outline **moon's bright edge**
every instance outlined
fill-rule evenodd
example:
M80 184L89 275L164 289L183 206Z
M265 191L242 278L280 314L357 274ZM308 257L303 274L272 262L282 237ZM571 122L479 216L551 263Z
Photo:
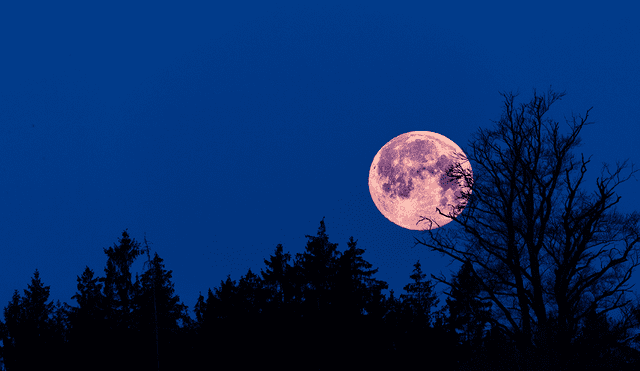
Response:
M414 131L397 136L380 149L372 162L369 175L369 186L371 195L378 210L388 219L401 227L413 230L433 229L445 225L453 220L439 214L435 208L439 208L442 213L454 216L458 216L464 206L464 201L460 198L462 189L468 189L463 179L456 179L446 175L447 170L459 163L468 174L472 174L470 164L460 147L451 140L440 134L427 131ZM429 218L421 221L422 217Z

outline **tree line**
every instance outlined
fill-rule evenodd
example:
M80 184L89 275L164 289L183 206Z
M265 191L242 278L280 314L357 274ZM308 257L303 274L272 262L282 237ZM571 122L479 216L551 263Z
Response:
M572 150L580 144L579 133L587 123L587 115L569 120L570 134L560 135L559 124L545 117L551 105L565 94L548 91L517 107L513 94L505 94L504 113L493 129L481 130L474 136L468 158L473 164L473 175L457 163L446 174L467 186L461 195L465 209L460 216L440 214L453 219L446 228L425 230L428 239L415 241L462 264L450 279L425 274L417 261L402 294L382 294L389 284L374 277L378 270L363 258L364 251L351 236L343 252L329 240L323 218L316 236L310 236L303 252L292 256L279 243L258 274L250 270L237 281L228 278L196 300L193 320L175 292L171 272L157 253L151 254L145 237L143 246L124 231L118 243L104 250L108 260L102 277L87 267L77 279L76 306L49 301L49 286L44 286L37 269L22 296L16 289L0 323L0 355L6 370L37 370L61 366L74 370L243 369L253 367L297 370L356 369L540 370L636 370L640 364L640 304L630 298L630 277L640 262L640 213L620 214L613 208L620 199L613 190L634 175L622 176L626 161L612 172L605 164L592 195L584 191L584 177L590 160L575 161ZM434 281L447 285L445 305L436 311L439 299L434 290ZM132 277L130 268L135 260L146 254L145 271Z
M323 370L333 368L379 369L417 367L462 370L526 369L526 355L519 353L515 342L491 325L491 304L478 298L481 288L469 263L463 265L453 277L445 306L435 311L439 302L432 281L427 279L418 260L402 295L397 296L392 289L387 297L381 292L389 287L386 282L373 278L377 271L363 257L364 251L351 236L343 253L329 241L323 218L316 236L310 236L303 253L296 254L295 259L278 244L258 275L249 270L237 281L228 278L204 295L200 294L193 308L195 319L189 316L187 307L175 293L171 270L166 269L162 258L156 252L151 259L148 246L144 248L124 231L118 245L103 250L108 257L103 277L97 277L88 266L77 279L76 306L48 300L50 287L42 283L37 268L22 296L16 290L4 311L4 320L0 322L1 354L6 370L32 370L63 366L68 369L124 370L164 370L197 367L207 369L263 367L270 364L283 369ZM574 355L585 369L630 369L638 364L638 358L620 359L617 353L624 337L608 317L591 316L575 339L583 349ZM133 279L130 268L134 261L146 252L148 269Z
M279 243L258 276L250 270L237 282L228 276L219 286L199 296L193 308L195 320L188 315L188 308L175 293L171 270L166 269L162 258L156 252L151 260L146 239L144 248L124 230L117 245L104 250L108 261L100 278L88 266L77 279L76 306L48 300L50 288L43 283L37 269L23 294L15 290L12 299L4 309L4 320L0 322L1 355L6 370L27 370L62 365L69 369L172 369L205 365L211 368L232 364L241 367L259 366L267 362L285 362L284 368L324 369L337 362L353 362L354 367L362 363L379 364L381 355L406 351L422 332L430 330L431 310L438 302L430 281L426 280L418 260L405 293L396 298L392 290L388 299L382 293L388 284L372 277L377 271L362 256L364 252L351 237L344 252L337 251L337 244L329 242L323 218L317 236L310 236L304 253L296 254L294 262ZM133 278L130 269L135 260L146 253L148 266L145 272ZM388 334L379 326L389 326Z

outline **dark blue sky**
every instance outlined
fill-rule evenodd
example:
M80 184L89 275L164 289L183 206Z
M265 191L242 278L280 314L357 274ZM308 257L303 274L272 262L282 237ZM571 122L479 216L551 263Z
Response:
M594 124L584 128L581 152L593 156L588 174L590 192L603 162L629 159L640 166L640 69L640 27L633 11L612 5L559 7L537 2L536 8L515 6L512 1L494 5L373 5L369 2L304 6L282 3L266 6L250 2L229 6L159 2L137 3L108 1L98 4L79 3L9 2L0 7L0 307L6 306L14 289L22 293L37 267L45 284L51 286L51 297L75 305L76 279L87 265L102 277L107 258L102 249L114 245L125 228L140 243L145 235L171 271L179 298L192 309L199 293L218 286L229 273L235 281L250 268L257 274L279 242L293 255L304 250L307 235L315 235L323 215L330 240L343 252L351 235L365 251L364 258L380 269L377 276L400 294L418 258L427 274L448 273L458 265L423 247L411 248L422 233L403 229L385 219L370 198L367 181L370 164L379 149L392 138L407 131L424 130L443 134L465 150L478 127L491 128L503 110L499 91L519 91L522 103L532 97L532 88L566 90L567 94L550 113L564 125L563 115L582 114L591 106ZM633 179L616 189L622 198L617 210L628 213L640 208L639 182ZM142 273L142 257L134 265L132 271Z

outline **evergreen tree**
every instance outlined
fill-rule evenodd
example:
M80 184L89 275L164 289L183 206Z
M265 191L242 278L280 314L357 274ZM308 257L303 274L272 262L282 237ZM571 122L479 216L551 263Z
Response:
M434 339L431 329L431 309L436 306L438 302L436 295L433 291L433 286L429 280L425 280L426 275L422 271L419 260L414 266L413 274L409 277L414 281L404 286L405 294L399 295L402 301L401 310L401 319L399 324L400 328L397 333L396 350L396 354L400 363L399 367L406 368L414 364L424 357L437 357L437 354L433 354L434 346L439 341L443 339Z
M215 338L215 321L211 312L208 307L208 303L213 303L213 292L208 288L206 300L201 292L193 308L196 318L192 325L190 333L191 339L190 339L193 357L192 356L193 362L200 360L206 349L210 349L214 346L213 341Z
M138 345L143 354L142 358L148 361L144 364L148 367L157 368L158 361L156 357L160 355L160 365L165 368L179 360L176 350L182 345L177 342L180 332L180 326L188 322L188 307L180 302L179 296L175 294L174 284L172 280L172 270L166 270L163 261L155 252L149 267L140 277L136 276L134 287L135 296L133 301L135 323L135 327L139 341ZM173 354L177 358L172 358Z
M26 351L24 345L27 340L25 328L24 314L21 308L22 302L22 298L16 289L12 295L12 299L4 309L4 322L2 327L3 355L3 360L7 369L16 369L17 365L24 364L25 358L29 355Z
M81 314L91 318L97 318L104 317L104 297L102 294L103 285L99 282L100 278L95 276L93 270L86 266L81 277L77 276L77 286L78 292L70 298L77 300L78 306L73 312L77 315Z
M128 359L135 359L136 348L132 318L133 304L133 285L130 268L134 261L142 252L139 247L139 243L129 238L126 229L119 240L119 244L107 249L103 249L108 258L105 270L105 277L99 280L104 284L103 291L105 298L106 309L109 326L109 331L105 334L108 345L106 352L114 355L105 360L105 367L121 367L121 363Z
M48 349L51 355L50 360L51 364L68 364L70 355L69 350L70 350L69 346L70 318L71 307L66 303L61 303L58 299L56 301L49 319L49 328L53 337L52 342Z
M304 301L303 302L303 315L313 317L317 317L323 313L328 315L329 311L329 306L334 300L332 296L336 292L332 291L335 281L338 265L338 260L341 254L337 249L338 243L330 243L326 230L323 216L316 236L305 235L309 240L305 248L305 252L296 254L296 264L302 273L305 284L303 288Z
M453 278L450 291L446 300L446 305L444 309L448 310L449 314L443 321L443 325L449 333L453 335L461 356L456 358L457 363L463 367L469 367L476 364L482 350L482 342L485 334L484 330L490 314L491 303L487 303L479 298L481 289L474 275L474 271L470 262L465 262Z
M103 285L99 282L99 278L94 276L94 272L87 265L81 276L77 276L77 293L70 298L77 300L78 307L71 307L69 313L70 328L69 341L70 348L72 355L70 361L72 369L83 369L87 365L104 356L103 352L106 345L104 335L107 331L105 299L102 293Z
M130 318L132 309L130 304L132 297L133 286L130 268L135 260L143 252L139 249L140 244L129 238L126 229L119 240L119 246L115 245L107 249L103 249L108 258L105 270L105 277L100 279L104 284L104 292L107 302L111 310L110 314L115 326L121 328L127 328L131 325Z
M54 308L54 302L47 303L50 293L50 286L44 286L40 279L38 270L36 269L30 284L28 284L28 288L24 290L24 297L22 301L22 308L24 315L25 324L30 327L33 334L37 334L39 338L45 333L49 326L49 317L53 314Z
M260 312L261 302L265 296L259 293L264 290L258 276L249 270L246 275L242 276L239 282L232 280L229 274L226 280L221 282L219 287L208 291L207 298L203 302L200 297L196 316L200 318L199 348L215 349L220 363L235 363L240 360L244 368L259 367L263 362L264 358L271 355L267 350L274 349L275 341L273 333L266 339L262 329L267 327ZM248 359L245 354L253 354ZM277 343L277 347L281 347L282 343Z
M249 269L246 275L241 277L238 283L238 290L237 292L240 312L252 317L256 317L263 312L267 302L269 293L264 287L264 284L260 278Z
M349 313L351 317L368 314L383 317L382 309L383 297L381 291L388 288L388 283L372 278L373 275L378 272L378 268L372 270L372 264L364 260L362 256L364 249L357 248L357 241L350 237L347 250L339 256L338 269L335 284L336 296L340 305L340 312L343 316Z
M346 361L345 367L380 367L383 356L386 356L385 337L380 330L385 312L382 290L388 288L387 283L373 278L378 269L371 269L373 265L363 259L364 249L357 248L357 241L350 237L347 249L339 256L337 270L333 285L331 312L332 328L335 333L337 350ZM375 364L370 364L371 360L375 360Z
M60 355L64 348L65 326L58 321L63 317L60 302L56 305L52 302L47 303L51 286L45 286L40 279L39 272L36 268L28 288L24 290L24 297L20 297L16 289L9 305L4 309L5 323L3 327L4 361L8 370L31 369L42 369L49 365L58 363Z
M153 298L155 292L157 313L159 332L175 332L177 328L186 322L187 310L187 306L181 302L179 297L175 292L175 286L172 280L172 270L166 270L162 260L156 252L151 262L151 268L142 274L136 283L136 309L140 312L136 317L138 325L153 326L154 311ZM138 322L142 317L146 323Z
M219 316L218 312L215 307L218 300L212 290L209 288L207 292L207 297L204 301L204 308L201 315L202 321L202 325L210 329L214 326L215 322L219 319L224 319ZM230 279L230 275L227 276L227 280L231 285ZM221 281L221 289L223 286L225 282ZM230 296L225 296L228 298Z
M449 312L449 316L447 319L447 325L452 330L459 332L460 336L460 340L464 343L481 341L490 313L491 304L479 299L481 288L476 279L470 262L465 262L461 267L458 273L454 277L449 296L446 300L446 306Z
M404 307L414 329L418 330L428 328L430 325L431 316L430 318L431 309L437 305L439 301L435 292L433 292L434 287L430 280L425 280L426 275L422 271L419 259L414 266L413 274L409 277L414 281L404 286L404 289L407 293L400 296L403 301Z
M214 288L214 292L207 297L206 308L205 321L217 322L229 319L230 320L235 321L240 318L241 311L240 304L237 299L238 297L238 288L236 280L231 280L230 275L227 275L227 279L225 281L221 281L219 288Z
M206 304L203 296L200 291L196 304L194 306L194 313L196 317L196 321L195 325L199 328L201 327L204 321L204 317L206 309ZM209 292L211 291L209 288Z
M389 297L384 300L385 313L383 319L383 323L382 330L385 335L386 343L385 345L386 349L386 353L392 356L395 356L400 345L399 342L405 330L405 327L403 323L403 305L401 300L395 296L394 289L389 289Z
M205 355L208 355L212 349L217 349L217 345L216 341L220 334L216 332L217 319L214 316L213 305L209 306L209 304L214 302L214 295L211 289L208 289L206 300L201 293L200 293L194 308L196 319L191 330L191 339L189 339L191 343L191 363L195 365L206 361Z
M276 247L275 255L272 255L269 260L263 259L267 267L265 271L261 271L262 278L265 286L271 291L271 296L273 299L271 305L273 311L279 311L284 309L285 303L289 303L291 300L292 290L291 283L288 276L292 267L289 263L291 256L289 253L283 253L283 248L282 244L278 244Z

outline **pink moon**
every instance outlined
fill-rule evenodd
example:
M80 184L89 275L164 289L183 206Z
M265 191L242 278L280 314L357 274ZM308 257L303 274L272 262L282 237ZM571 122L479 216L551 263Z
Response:
M369 188L371 196L378 210L390 221L401 227L412 230L429 230L444 226L453 220L438 213L437 208L444 214L456 217L460 214L466 205L465 200L461 199L461 191L470 189L462 178L458 179L447 176L447 170L459 164L465 173L472 175L471 166L464 153L453 141L440 134L427 131L413 131L397 136L383 146L375 156L370 168L369 177Z

